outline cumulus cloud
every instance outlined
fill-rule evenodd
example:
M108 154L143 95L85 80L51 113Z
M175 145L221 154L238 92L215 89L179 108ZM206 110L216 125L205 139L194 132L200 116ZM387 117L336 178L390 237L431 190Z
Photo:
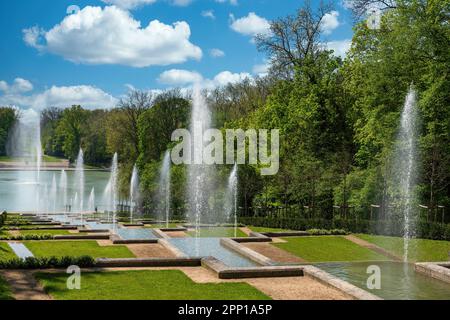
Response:
M216 58L224 57L225 56L225 52L219 49L215 48L213 49L211 49L210 52L211 57Z
M43 52L48 52L59 55L72 62L88 64L116 64L137 67L143 67L183 63L190 59L200 60L202 56L202 50L189 41L191 33L189 24L183 21L168 25L156 20L151 21L146 27L141 27L141 22L134 19L129 12L114 6L109 6L104 8L88 6L77 13L65 17L61 23L56 25L49 31L44 31L36 27L24 30L24 39L27 44Z
M235 6L238 5L238 0L215 0L215 2L220 3L228 3Z
M324 15L322 22L321 28L323 33L327 35L331 34L334 30L340 26L339 18L339 14L340 15L338 11L332 11Z
M34 89L33 86L28 80L17 78L12 85L8 85L5 81L0 81L0 88L4 95L0 95L0 105L16 106L22 108L31 108L37 110L41 110L50 106L63 108L75 105L80 105L88 109L109 108L114 107L117 103L117 99L100 89L95 87L86 85L74 86L53 86L45 91L34 94L25 94Z
M158 80L161 83L169 85L176 85L174 86L191 84L195 83L200 82L204 79L200 73L193 71L174 69L163 72L159 77Z
M12 84L9 84L5 81L0 81L0 92L1 90L4 94L8 94L21 93L28 92L33 90L33 84L29 81L22 78L15 78Z
M232 15L230 15L231 20L231 24L230 26L232 30L239 33L244 35L253 37L259 34L266 34L270 33L270 23L268 20L257 15L253 12L250 12L247 16L237 19Z
M270 63L267 61L263 62L265 63L258 64L253 67L253 73L258 76L263 77L267 75L269 71L270 67Z
M158 0L103 0L101 1L109 5L114 5L120 8L130 10L128 9L133 9L138 7L155 3Z
M347 54L347 53L350 48L352 43L352 39L344 39L346 40L332 41L328 42L325 44L325 48L329 50L333 50L335 55L344 58Z
M224 71L219 73L212 79L206 79L199 73L194 71L180 70L176 69L172 69L164 72L159 76L158 80L162 83L169 85L176 86L191 86L195 84L199 85L204 88L211 89L216 88L214 87L224 86L231 83L235 83L247 79L253 79L252 75L248 73L233 73L229 71Z

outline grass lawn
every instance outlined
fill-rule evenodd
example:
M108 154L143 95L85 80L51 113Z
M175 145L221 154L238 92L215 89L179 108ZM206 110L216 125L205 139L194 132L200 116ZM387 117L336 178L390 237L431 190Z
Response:
M102 247L95 241L33 241L35 242L25 241L26 247L37 257L47 257L54 256L58 257L67 256L72 256L77 257L86 255L95 258L133 258L135 257L131 251L126 246L118 245Z
M65 230L19 230L20 234L23 235L71 235L71 233L69 231Z
M6 260L14 258L18 258L6 242L0 242L0 260Z
M0 300L13 300L12 294L8 285L4 279L0 276Z
M216 228L200 228L200 233L199 237L204 238L218 238L223 237L230 238L235 237L235 229L233 228L223 227L220 227ZM237 231L237 237L248 237L245 233L238 228ZM196 237L195 231L191 231L187 232L187 234L192 237Z
M259 227L249 226L249 227L252 231L261 233L276 232L289 232L293 230L281 229L277 228L273 228Z
M43 285L46 291L57 300L261 300L269 300L267 296L255 288L245 283L196 284L182 272L177 270L160 270L158 271L137 271L90 273L83 273L81 281L81 290L67 290L67 274L56 274L40 273L36 275Z
M153 224L149 225L146 225L147 228L159 229L163 228L161 229L167 228L167 224ZM179 228L177 227L183 224L181 223L169 223L168 228Z
M450 251L450 241L444 241L421 239L411 239L408 260L412 261L431 262L444 261L448 261L448 255ZM362 239L375 244L395 254L400 257L403 257L404 243L403 238L395 237L368 235L359 234L356 235Z
M323 236L319 237L307 237L283 238L287 243L276 243L272 245L287 251L310 262L331 262L354 261L388 260L386 257L370 250L357 245L343 237L337 236Z

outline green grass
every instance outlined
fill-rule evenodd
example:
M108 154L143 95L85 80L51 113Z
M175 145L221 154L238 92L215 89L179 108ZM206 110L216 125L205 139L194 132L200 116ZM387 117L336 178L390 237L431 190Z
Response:
M167 224L152 224L150 225L146 225L147 228L159 229L163 228L161 229L167 228ZM168 228L178 228L179 225L183 225L179 223L169 223Z
M217 228L200 228L200 232L199 237L204 238L216 238L221 237L230 238L235 237L235 229L233 228L219 227ZM238 228L237 231L237 237L247 237L247 235L242 231ZM188 231L187 234L192 237L195 237L196 235L195 231Z
M69 256L77 257L82 256L90 256L94 258L133 258L135 257L131 251L125 246L119 245L109 246L103 247L98 245L97 241L36 241L34 242L26 241L25 244L28 249L37 257L47 257L54 256L58 257Z
M12 300L14 299L12 295L12 293L9 286L4 279L0 276L0 300Z
M273 228L259 227L251 226L249 227L252 231L261 233L276 232L290 232L293 230L281 229L277 228Z
M198 284L194 282L182 272L177 270L161 270L157 271L137 271L90 273L83 273L81 281L81 290L67 290L67 274L56 274L40 273L36 275L43 285L45 290L53 297L58 300L269 300L267 296L255 288L245 283Z
M65 235L71 235L71 233L69 231L65 230L19 230L20 234L23 235Z
M8 259L18 258L6 242L0 242L0 260L10 260Z
M450 241L444 241L421 239L410 239L409 254L408 260L412 262L418 261L421 262L428 262L447 261L449 256L448 255L450 251ZM404 242L403 238L395 237L381 236L357 234L357 236L364 240L375 244L385 249L402 258L404 250Z
M370 250L362 247L340 236L323 236L319 237L306 237L284 238L283 240L288 241L285 243L278 243L272 244L277 247L287 251L309 262L331 262L354 261L388 260L386 257Z

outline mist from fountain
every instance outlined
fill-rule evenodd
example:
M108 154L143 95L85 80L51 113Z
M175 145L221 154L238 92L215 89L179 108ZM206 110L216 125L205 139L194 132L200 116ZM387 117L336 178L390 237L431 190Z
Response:
M135 164L133 168L130 184L130 222L133 223L133 219L135 214L138 212L138 208L140 208L141 202L140 204L141 199L140 188L139 173L136 164Z
M67 188L68 185L67 174L65 170L62 170L60 176L59 187L59 191L61 198L61 208L62 206L64 212L67 212L68 199Z
M87 208L89 212L94 212L95 210L95 188L92 188L88 201L88 206Z
M211 211L209 207L209 200L214 191L215 186L211 183L215 176L215 172L214 167L203 163L203 152L206 144L203 138L203 132L211 128L212 119L211 114L204 97L199 86L194 86L191 119L191 136L192 154L193 164L188 165L188 198L189 208L187 216L190 223L195 226L195 233L198 238L203 216L209 218Z
M170 151L166 151L160 170L159 185L158 193L156 199L158 204L159 220L164 221L168 229L170 221L171 205L171 160Z
M78 202L75 203L77 209L76 211L82 214L84 209L85 184L84 165L84 154L82 149L80 149L76 162L75 177L75 184L74 186L77 191L79 197Z
M57 193L57 185L55 173L53 173L52 182L50 191L49 202L51 206L51 213L57 213L57 204L58 200Z
M112 212L113 219L114 229L116 228L116 209L118 197L118 154L115 152L112 162L110 177L109 181L104 191L103 202L105 203L108 214L108 218Z
M408 261L410 241L416 234L416 220L417 216L415 192L415 188L417 183L418 163L417 147L419 116L417 105L417 97L415 89L411 86L406 98L401 117L400 129L398 134L394 152L393 164L391 182L391 201L392 207L389 211L390 221L400 220L402 224L404 243L404 260ZM396 219L395 214L400 212L400 217Z
M231 173L229 177L226 197L225 210L226 208L227 221L233 220L234 229L235 237L237 237L237 230L238 225L237 221L238 197L238 166L239 165L235 164Z
M14 199L15 207L19 208L24 201L34 201L33 207L36 213L40 213L41 208L40 191L40 174L42 163L42 150L40 132L40 114L32 109L20 111L19 118L9 133L6 148L7 156L15 158L19 158L25 161L26 166L32 167L35 171L34 178L30 179L29 173L21 170L17 172L17 180L22 183L31 186L25 190L21 185L17 185L16 198Z

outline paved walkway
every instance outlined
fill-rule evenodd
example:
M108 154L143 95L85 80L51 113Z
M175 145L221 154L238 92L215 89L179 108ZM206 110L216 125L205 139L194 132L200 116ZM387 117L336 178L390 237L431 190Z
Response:
M9 285L11 289L13 296L16 300L53 300L50 296L46 294L42 287L39 283L34 277L32 271L2 271L1 274L2 276Z

